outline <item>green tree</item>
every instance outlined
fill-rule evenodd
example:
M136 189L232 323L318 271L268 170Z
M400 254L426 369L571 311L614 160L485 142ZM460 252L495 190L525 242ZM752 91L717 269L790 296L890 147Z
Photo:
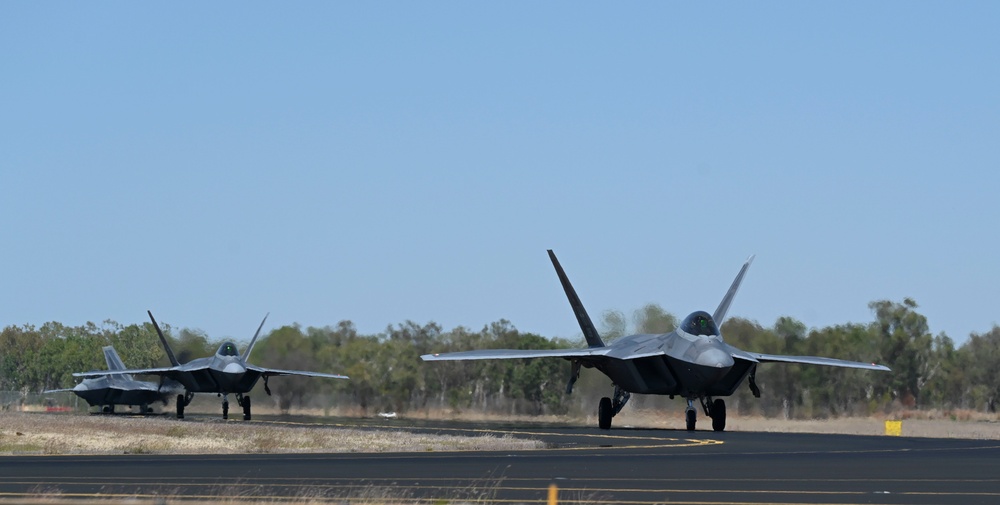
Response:
M919 405L921 389L930 378L935 365L931 360L933 340L925 317L916 312L917 305L915 301L906 297L901 304L884 300L871 302L869 306L876 314L875 328L880 339L879 354L883 362L893 369L892 374L879 375L878 380L887 385L894 397L900 400L904 406L911 407Z

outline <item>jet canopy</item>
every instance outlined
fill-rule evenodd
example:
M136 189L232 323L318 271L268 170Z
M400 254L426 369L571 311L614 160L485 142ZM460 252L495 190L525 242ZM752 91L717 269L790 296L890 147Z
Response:
M226 342L222 344L217 352L217 355L224 356L239 356L239 353L235 344L231 342Z
M681 323L680 328L684 333L695 336L719 336L720 332L714 320L707 312L701 311L697 311L687 316Z

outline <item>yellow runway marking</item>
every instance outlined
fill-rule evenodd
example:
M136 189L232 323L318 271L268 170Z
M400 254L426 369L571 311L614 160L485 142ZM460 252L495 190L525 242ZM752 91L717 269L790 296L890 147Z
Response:
M526 451L556 451L653 448L690 447L717 445L724 444L722 440L706 439L654 438L636 436L588 433L567 433L494 429L404 426L395 427L358 425L341 423L307 423L284 421L265 421L272 424L296 426L319 427L325 426L343 428L368 429L384 431L429 430L443 432L478 433L484 435L543 436L554 437L574 437L607 440L635 440L652 441L652 443L633 445L599 446L589 447L557 447L538 449L530 449ZM511 451L490 451L494 452L513 452Z

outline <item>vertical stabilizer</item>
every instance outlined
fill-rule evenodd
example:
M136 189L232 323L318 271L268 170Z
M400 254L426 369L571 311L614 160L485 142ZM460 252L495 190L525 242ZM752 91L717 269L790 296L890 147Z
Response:
M269 314L268 312L265 316L248 346L244 353L242 358L245 363L249 358L251 352L258 338L262 328Z
M109 371L123 370L127 369L123 362L117 353L113 346L104 346L103 351ZM132 376L128 374L109 374L114 376L132 380Z
M747 271L755 256L751 255L743 266L723 299L713 315L717 327L721 328L731 303L734 298Z
M151 313L151 311L147 311L150 318L154 327L158 334L162 344L164 348L168 358L172 366L179 366L179 363L171 349L163 333L159 327L155 319Z
M556 270L558 276L571 305L589 347L604 347L605 343L603 342L578 296L552 250L547 250L548 254Z

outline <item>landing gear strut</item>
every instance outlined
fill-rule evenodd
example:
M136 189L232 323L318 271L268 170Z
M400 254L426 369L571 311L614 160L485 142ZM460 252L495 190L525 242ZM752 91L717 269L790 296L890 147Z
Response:
M761 398L760 390L757 384L755 379L756 369L756 364L751 368L748 379L748 384L750 389L752 393L755 398Z
M705 414L712 419L712 425L713 431L720 432L725 431L726 421L726 406L724 400L715 398L714 402L711 397L703 397L699 398ZM687 427L688 431L694 431L696 413L693 404L693 399L688 399L687 420Z
M227 394L220 394L218 395L222 397L222 417L225 421L228 419L229 403Z
M186 406L190 404L190 403L193 398L193 393L187 392L189 393L178 395L176 403L177 409L177 419L184 419L184 410Z
M241 393L237 393L237 401L238 405L242 406L244 415L244 420L247 421L251 420L251 401L249 396L245 396Z
M599 404L598 414L599 426L600 429L610 429L611 425L611 419L621 411L630 398L630 393L622 389L616 385L614 391L613 399L606 397L602 398Z
M686 431L695 431L696 421L697 414L694 405L694 400L691 398L687 398L687 407L685 412L686 424Z

